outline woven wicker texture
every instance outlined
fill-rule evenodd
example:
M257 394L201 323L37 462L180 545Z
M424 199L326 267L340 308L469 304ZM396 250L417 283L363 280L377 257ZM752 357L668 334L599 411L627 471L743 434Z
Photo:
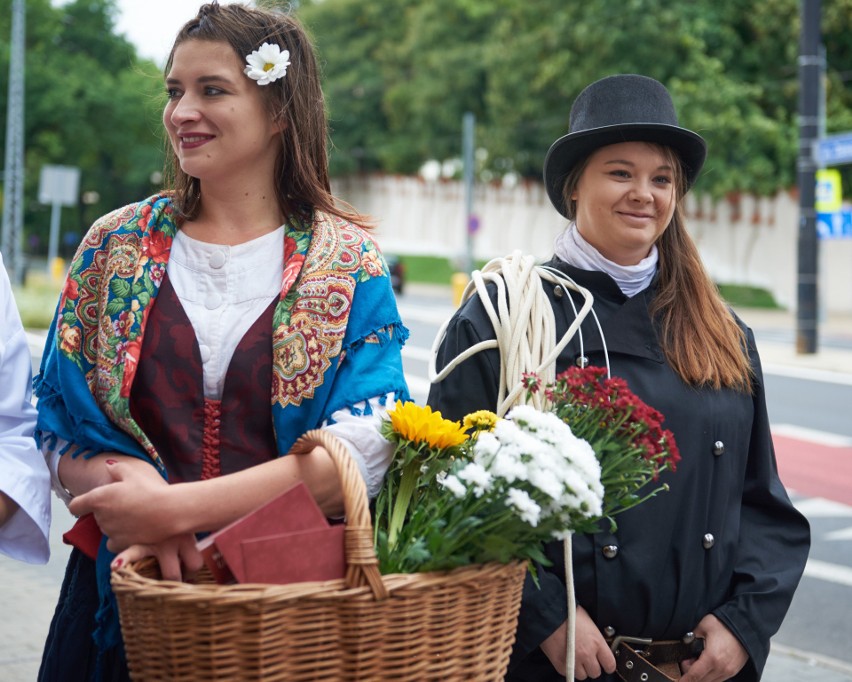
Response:
M326 447L338 469L345 503L347 576L342 580L276 585L216 585L205 570L194 584L160 580L155 561L150 559L112 572L112 585L118 601L121 625L132 679L141 681L262 680L503 680L514 638L526 566L521 562L467 566L450 572L380 575L373 547L372 528L364 483L345 447L331 435L318 430L307 433L294 447L294 452L307 452L314 444Z

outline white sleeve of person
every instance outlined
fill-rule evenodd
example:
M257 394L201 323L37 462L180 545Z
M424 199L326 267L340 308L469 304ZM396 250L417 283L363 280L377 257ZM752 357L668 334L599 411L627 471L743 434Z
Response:
M32 361L24 330L15 306L8 278L0 260L0 387L0 489L18 505L18 509L0 529L0 552L13 558L31 563L45 563L49 557L48 535L51 515L48 470L44 459L38 451L33 435L36 419L36 411L31 402L31 385Z
M324 424L322 428L336 437L348 448L350 454L357 464L366 484L368 497L372 499L378 495L393 455L393 445L380 434L381 424L387 413L387 404L394 405L393 394L388 394L383 401L378 397L369 399L369 410L364 403L355 406L363 409L360 415L352 414L348 408L333 413L329 423Z

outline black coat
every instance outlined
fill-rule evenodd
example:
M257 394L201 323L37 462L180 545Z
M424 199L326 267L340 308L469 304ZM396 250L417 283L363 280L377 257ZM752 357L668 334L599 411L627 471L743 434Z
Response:
M666 472L660 477L671 489L616 517L618 529L573 538L575 597L601 629L609 626L618 634L659 639L679 639L709 613L715 614L742 643L751 658L735 681L758 680L769 653L769 638L779 629L805 566L810 540L808 522L793 507L778 477L765 402L763 379L752 333L747 329L749 354L755 374L753 395L726 389L698 388L685 384L664 359L648 309L654 286L628 299L607 274L580 271L556 259L551 263L592 291L609 353L612 375L623 377L638 396L664 414L666 427L674 433L682 458L676 472ZM561 543L551 543L547 554L555 565L541 572L541 590L527 580L508 680L561 680L538 647L565 619L567 611ZM495 409L500 356L487 350L465 361L429 393L429 404L455 420L476 409ZM437 359L439 369L469 345L496 336L478 297L466 301L449 325ZM589 315L583 325L584 352L592 365L605 366L602 342ZM558 296L554 285L545 285L555 313L558 334L562 335L574 318L567 295ZM577 360L580 350L578 334L558 358L558 373ZM604 546L618 547L614 559L603 556Z

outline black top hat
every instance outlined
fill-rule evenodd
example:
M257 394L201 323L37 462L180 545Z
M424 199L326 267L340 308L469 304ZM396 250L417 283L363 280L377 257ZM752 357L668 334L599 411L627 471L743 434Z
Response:
M669 93L660 82L646 76L621 74L606 77L589 85L579 94L570 111L569 133L556 140L550 147L544 162L544 180L550 200L561 214L566 214L562 193L565 178L574 166L600 147L623 142L639 141L656 143L673 148L680 157L688 187L693 184L703 165L706 155L706 143L699 134L678 126L677 116Z

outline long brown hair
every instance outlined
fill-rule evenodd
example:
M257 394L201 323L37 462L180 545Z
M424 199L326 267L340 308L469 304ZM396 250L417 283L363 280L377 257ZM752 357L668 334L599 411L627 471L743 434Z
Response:
M318 67L313 46L302 26L290 15L281 11L250 8L240 4L221 5L213 2L201 6L195 18L187 22L178 33L164 69L165 76L170 71L176 48L186 40L199 40L224 42L230 45L241 61L265 42L276 43L290 54L290 64L286 76L261 88L267 109L273 120L283 123L275 169L276 198L283 216L309 221L315 208L369 228L369 219L334 197L331 193L328 171L326 114ZM183 217L190 220L198 216L201 200L199 180L188 175L182 170L174 150L168 145L165 174L167 183L174 188L174 204Z
M656 243L659 257L656 293L650 311L657 323L659 341L668 362L685 382L695 386L726 387L745 392L751 392L753 373L747 351L745 334L704 268L697 247L685 227L682 204L687 189L682 166L675 151L667 147L648 143L665 156L673 169L675 188L675 208L671 221ZM573 168L566 178L562 194L568 219L575 220L577 205L572 197L588 162L588 157Z

